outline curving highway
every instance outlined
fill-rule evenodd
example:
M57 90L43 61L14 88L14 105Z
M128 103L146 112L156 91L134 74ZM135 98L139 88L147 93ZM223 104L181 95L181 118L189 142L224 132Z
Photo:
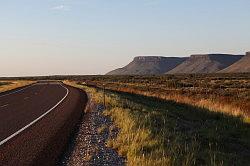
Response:
M16 90L11 91L0 95L0 165L55 165L66 145L68 141L69 137L78 121L80 119L86 104L87 98L86 94L78 89L64 85L65 84L54 82L45 82L32 85Z

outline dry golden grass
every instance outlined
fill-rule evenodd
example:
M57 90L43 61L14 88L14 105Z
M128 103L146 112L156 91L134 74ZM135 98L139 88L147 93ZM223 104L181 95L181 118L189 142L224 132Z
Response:
M107 146L116 149L122 155L127 158L127 165L149 165L147 166L156 165L164 166L173 165L245 165L250 162L248 151L250 147L250 129L249 124L245 124L241 118L227 115L188 105L169 101L158 100L155 98L146 97L140 95L120 93L106 91L106 109L103 115L110 116L115 125L119 128L119 133L116 139L108 139ZM79 88L84 89L87 93L91 95L92 100L98 103L103 103L103 93L101 89L86 86L76 82L66 82L66 83Z
M4 92L18 88L23 87L29 85L33 83L35 83L35 81L29 81L19 80L21 81L17 80L19 81L15 80L12 80L8 81L0 81L0 85L1 83L4 85L0 86L0 92Z
M198 99L199 98L194 98L190 96L188 96L177 94L158 94L150 92L145 91L141 91L130 89L119 89L119 91L126 92L143 95L146 96L150 97L154 97L166 100L172 100L179 103L188 104L203 108L207 108L208 110L216 112L220 112L235 116L242 116L246 118L247 119L249 119L249 115L243 110L239 107L234 106L229 103L224 103L219 100L214 100L202 98Z
M143 85L135 84L125 84L125 85L114 83L107 83L106 85L106 89L108 89L116 91L142 95L150 97L153 97L161 99L168 101L174 101L180 103L192 105L197 107L204 108L208 109L209 111L225 113L225 114L232 115L236 117L240 116L244 117L244 121L250 121L250 111L247 105L250 103L248 103L244 104L247 107L240 107L239 104L243 104L243 103L229 100L223 101L220 96L214 97L213 95L212 97L204 95L202 96L197 96L194 91L194 95L190 95L180 94L178 90L173 90L173 92L169 91L165 92L166 91L160 89L156 89L159 91L152 90L148 90L150 89L142 86ZM97 83L94 85L101 88L102 87L102 83Z
M166 100L170 100L203 108L207 108L208 110L216 112L220 112L231 115L238 116L242 116L246 118L245 121L250 121L249 116L250 118L250 74L245 74L214 74L176 75L150 76L99 76L85 77L82 81L86 82L88 85L92 85L101 88L102 88L105 83L106 88L111 90L132 93ZM79 81L82 79L74 79Z
M103 125L97 129L97 132L100 136L106 129L107 131L108 127L107 125Z
M147 166L154 165L164 165L168 163L170 159L161 156L160 159L154 159L149 157L145 157L143 153L139 155L137 153L141 153L142 149L146 146L148 147L152 147L159 143L157 140L153 139L149 130L142 127L138 127L136 123L140 119L135 119L129 113L130 109L124 109L121 107L119 107L120 103L116 95L112 94L106 96L106 104L108 105L108 109L104 113L105 116L110 116L112 120L117 127L121 129L117 138L118 139L109 139L107 142L107 146L114 149L117 149L119 154L127 158L127 164L132 166L139 165L143 165ZM103 93L95 89L84 86L79 85L74 82L64 81L64 83L75 87L83 89L90 95L92 100L97 103L103 103ZM107 126L104 126L100 128L99 127L98 132L103 132ZM153 157L156 154L152 154Z

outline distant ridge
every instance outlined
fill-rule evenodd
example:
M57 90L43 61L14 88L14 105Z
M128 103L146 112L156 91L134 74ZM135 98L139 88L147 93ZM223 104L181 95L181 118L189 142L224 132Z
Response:
M250 72L250 52L247 52L245 56L238 61L233 64L225 69L220 71L220 73L246 73Z
M188 58L172 57L152 56L137 56L139 57L135 57L134 60L124 67L123 68L119 68L108 73L105 75L152 75L163 74L169 71L174 68L178 65L185 61Z
M231 65L239 60L243 57L243 55L239 55L223 54L198 54L196 55L191 55L186 61L179 65L175 68L167 73L168 74L189 73L215 73Z

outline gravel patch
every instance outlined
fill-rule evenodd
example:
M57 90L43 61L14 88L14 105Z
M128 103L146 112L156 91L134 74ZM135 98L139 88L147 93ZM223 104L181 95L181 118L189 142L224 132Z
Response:
M113 127L112 122L109 117L103 115L104 107L101 105L97 105L91 102L89 112L86 112L81 122L78 127L78 131L73 139L68 151L64 156L60 164L58 165L69 166L86 166L90 165L111 166L121 166L125 165L125 159L121 156L113 149L106 147L106 140L109 138L115 138L119 131L118 129ZM108 128L113 128L112 131Z

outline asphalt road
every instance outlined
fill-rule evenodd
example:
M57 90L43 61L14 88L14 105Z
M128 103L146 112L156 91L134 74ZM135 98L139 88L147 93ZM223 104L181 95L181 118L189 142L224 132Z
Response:
M86 94L79 90L72 87L67 86L63 84L54 82L50 83L45 83L36 84L16 90L11 91L0 95L0 165L55 165L57 162L62 152L66 146L70 136L83 113L87 100Z

